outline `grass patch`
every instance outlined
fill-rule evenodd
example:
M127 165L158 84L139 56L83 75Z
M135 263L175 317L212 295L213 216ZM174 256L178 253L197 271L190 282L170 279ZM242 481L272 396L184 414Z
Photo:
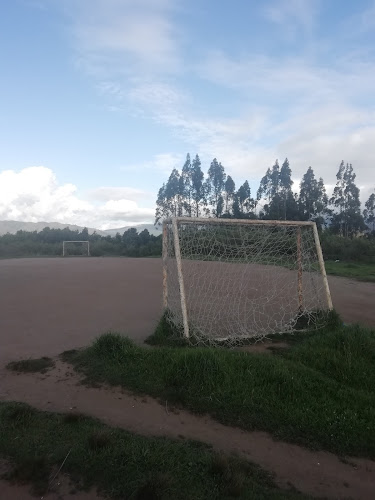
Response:
M112 333L101 336L89 348L70 354L67 358L77 369L85 374L88 382L107 383L120 386L176 404L198 413L207 413L223 423L251 430L256 429L270 432L277 438L345 455L357 455L375 458L375 331L352 326L338 328L332 331L324 330L301 338L287 350L280 350L272 356L253 353L210 348L179 348L161 347L154 349L146 349L137 346L127 338Z
M154 332L144 342L150 345L157 346L184 347L197 347L201 346L230 347L233 345L233 341L217 341L199 336L194 336L194 329L191 328L189 340L183 337L183 327L179 328L172 324L168 318L172 314L165 310ZM295 326L296 332L288 333L275 334L265 339L274 342L283 342L287 341L293 343L297 342L305 338L316 334L316 330L329 329L333 330L342 326L342 321L336 310L330 311L316 311L309 314L301 315L297 320ZM258 342L259 338L240 339L240 345L250 345Z
M182 347L192 345L188 340L183 337L183 329L178 329L168 321L168 313L169 312L165 311L162 316L156 328L154 333L149 336L145 341L145 343L155 346L161 346Z
M326 261L325 264L326 272L331 275L344 277L356 279L362 281L375 282L375 264L373 263L350 262L342 261L337 262L333 261Z
M55 365L54 361L50 358L46 357L42 357L37 359L31 359L16 361L11 362L7 364L6 368L10 370L18 372L33 373L39 372L40 373L46 373L50 369L54 367Z
M84 489L97 487L100 493L112 498L157 499L222 499L236 497L246 499L301 499L306 497L294 492L285 492L278 489L269 475L256 466L242 460L230 457L219 457L207 446L196 442L144 437L106 426L98 421L81 415L74 423L64 415L38 411L26 405L17 403L0 403L0 456L12 463L12 469L6 479L19 483L31 483L34 494L45 495L51 480L51 472L59 467L70 451L62 470ZM14 421L14 414L27 416L27 422Z

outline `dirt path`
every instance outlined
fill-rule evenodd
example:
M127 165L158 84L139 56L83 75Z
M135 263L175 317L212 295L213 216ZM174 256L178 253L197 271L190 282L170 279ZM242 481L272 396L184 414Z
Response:
M346 278L329 276L328 278L334 306L345 322L350 323L359 323L365 326L375 328L375 283L362 282Z
M239 429L224 426L206 416L202 417L191 414L185 411L172 411L167 402L162 404L148 397L138 397L117 388L98 389L85 387L79 384L79 379L69 366L57 360L56 368L44 375L35 375L15 374L4 369L0 370L1 387L0 394L0 401L24 401L39 409L60 412L78 411L98 418L109 425L121 427L130 431L150 436L167 436L179 439L194 439L208 443L218 450L227 453L234 453L258 464L275 475L277 483L283 487L293 486L304 493L314 496L333 498L347 498L369 500L375 498L375 462L368 460L351 458L345 463L332 454L324 452L314 452L295 445L273 440L271 436L262 432L246 432Z

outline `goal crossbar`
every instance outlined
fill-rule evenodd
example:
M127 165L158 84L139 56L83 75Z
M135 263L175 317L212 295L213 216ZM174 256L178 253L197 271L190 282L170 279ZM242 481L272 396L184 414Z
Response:
M207 287L208 279L212 279L217 289L217 295L212 294L213 285L209 282L207 300L207 309L211 311L215 308L215 302L222 303L225 294L236 293L236 284L225 287L227 281L232 279L227 269L219 269L219 265L226 266L233 261L232 253L226 260L220 255L212 255L208 245L223 246L223 230L228 232L227 239L236 232L237 244L245 254L245 260L241 261L242 257L236 257L239 267L246 267L245 285L241 284L242 299L240 294L238 307L242 308L241 299L255 305L258 297L246 297L243 286L252 286L252 266L260 268L266 265L267 256L263 261L261 257L262 248L255 253L257 257L252 259L254 250L246 236L240 241L246 226L252 231L265 231L264 239L269 238L269 229L279 227L286 240L285 231L292 231L294 237L289 235L288 238L294 238L296 275L296 300L298 307L297 316L312 313L305 304L304 287L309 288L305 282L313 275L320 274L322 281L320 291L324 298L317 301L329 311L333 309L332 301L316 222L310 221L290 221L270 220L172 217L163 221L163 244L162 248L163 268L163 304L166 311L173 313L172 309L176 309L176 296L172 297L170 286L173 290L173 295L179 295L178 314L184 336L188 339L191 335L190 324L194 323L194 314L202 315L194 295L205 296L201 289L194 290L195 286ZM208 278L209 273L204 266L217 266L217 270ZM313 253L316 264L312 264L309 252ZM228 253L233 251L232 243L228 243ZM192 226L198 227L194 233L194 229L187 229ZM191 245L190 253L185 249ZM260 286L265 286L260 278ZM200 279L199 274L207 276ZM190 240L196 238L195 244ZM277 235L274 240L277 246ZM269 275L270 271L262 271ZM216 226L222 226L222 231ZM203 235L207 231L207 238ZM280 263L275 266L284 266ZM245 303L244 308L249 308ZM204 245L200 249L199 244ZM173 275L171 283L171 271ZM280 246L284 245L282 240Z
M271 225L278 226L276 225L291 226L316 226L316 223L312 221L297 221L275 220L242 219L218 218L189 217L188 217L172 217L174 218L165 219L162 224L172 224L175 219L178 223L191 224L199 223L208 224L225 224L229 225L236 224L247 225L245 224L254 225Z

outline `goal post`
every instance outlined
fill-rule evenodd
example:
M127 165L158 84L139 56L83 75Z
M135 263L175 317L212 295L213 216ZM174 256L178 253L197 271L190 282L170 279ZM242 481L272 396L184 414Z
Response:
M174 217L163 222L163 303L168 321L179 329L186 338L192 337L208 341L227 340L235 342L250 338L261 338L270 334L297 331L303 319L311 326L317 321L318 313L331 311L333 307L318 232L315 222L305 221L287 221Z
M81 255L85 255L90 256L90 242L87 240L65 240L67 241L63 241L63 257L67 255L69 255L69 247L72 243L76 249L80 243L84 249L85 247L86 249L83 254L79 254Z

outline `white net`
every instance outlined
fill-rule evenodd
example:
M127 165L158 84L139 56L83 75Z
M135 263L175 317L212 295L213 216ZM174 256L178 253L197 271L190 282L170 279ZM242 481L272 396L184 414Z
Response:
M177 219L164 222L164 297L168 321L183 335L189 335L191 341L215 342L224 340L236 345L250 338L259 339L272 334L296 331L306 324L311 327L318 323L322 325L322 317L328 311L326 285L320 270L313 224L287 223L214 219ZM184 331L184 309L186 305L186 311ZM181 301L181 295L185 295L185 300Z

